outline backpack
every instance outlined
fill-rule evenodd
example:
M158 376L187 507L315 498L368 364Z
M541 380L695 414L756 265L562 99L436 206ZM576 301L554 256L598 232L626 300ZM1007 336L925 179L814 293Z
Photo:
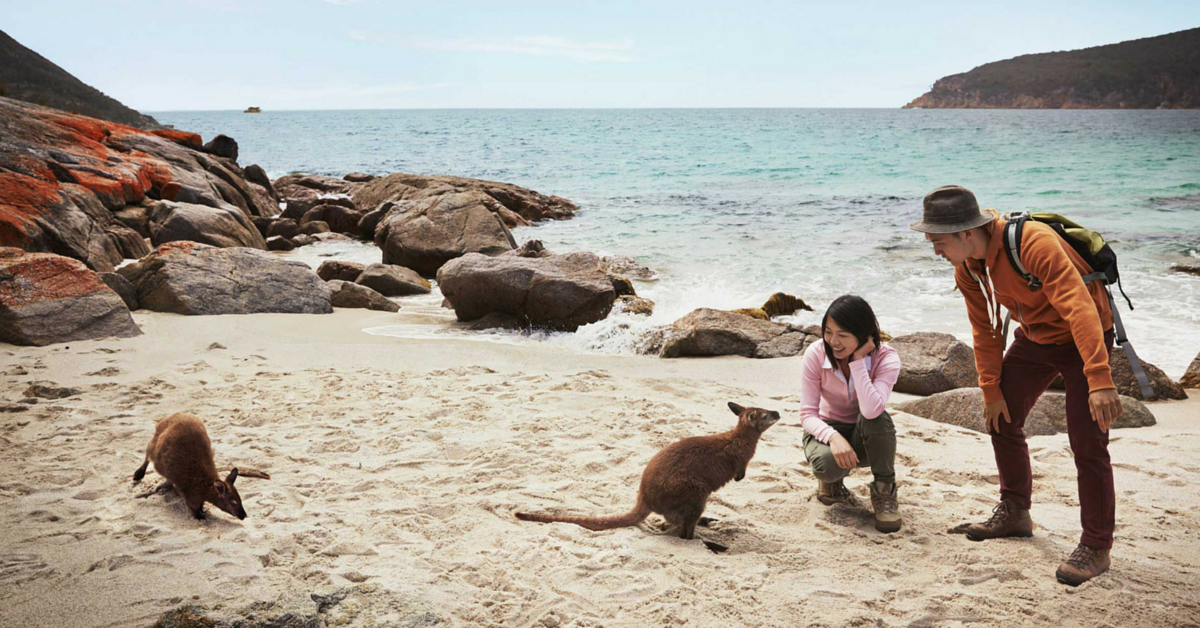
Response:
M1026 222L1031 220L1050 226L1094 271L1081 277L1084 283L1100 282L1108 297L1113 317L1117 343L1125 353L1144 398L1149 400L1155 396L1143 366L1125 332L1110 286L1115 283L1132 311L1133 305L1121 286L1116 254L1100 234L1057 214L1042 212L1027 212L1005 215L1006 223L1002 234L1004 251L1014 269L1027 283L1031 291L1039 290L1043 283L1025 268L1020 259L1022 231ZM1009 319L1007 315L1003 329L1006 338Z

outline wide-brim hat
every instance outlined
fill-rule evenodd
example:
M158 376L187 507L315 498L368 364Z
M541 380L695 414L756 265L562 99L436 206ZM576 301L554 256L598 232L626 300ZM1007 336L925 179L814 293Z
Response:
M981 211L974 194L964 187L951 185L937 188L924 197L922 220L910 224L910 229L927 233L957 233L986 225L996 219L994 214Z

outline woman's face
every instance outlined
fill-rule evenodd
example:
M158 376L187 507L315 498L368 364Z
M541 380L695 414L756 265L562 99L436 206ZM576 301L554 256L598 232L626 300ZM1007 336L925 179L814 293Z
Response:
M835 358L842 360L849 358L854 351L858 348L859 344L856 337L851 333L843 329L831 317L827 319L824 334L824 341L833 351Z

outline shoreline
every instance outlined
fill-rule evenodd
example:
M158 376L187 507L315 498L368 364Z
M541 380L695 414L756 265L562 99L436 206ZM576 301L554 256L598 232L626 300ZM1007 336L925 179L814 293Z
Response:
M261 599L349 584L358 579L422 596L448 625L621 626L684 624L692 626L849 624L883 618L888 625L958 620L986 626L1022 621L1182 625L1200 616L1193 592L1200 583L1200 508L1189 495L1200 479L1200 427L1193 425L1200 398L1147 404L1160 421L1155 427L1115 430L1112 447L1118 491L1118 540L1112 572L1071 591L1053 581L1053 569L1078 538L1075 478L1065 434L1029 439L1035 463L1036 536L1027 542L974 544L944 531L963 520L986 516L995 500L995 473L986 436L895 412L904 530L890 537L873 532L869 511L820 506L799 443L797 360L699 359L588 355L526 346L451 340L411 340L367 335L361 329L397 320L397 314L337 309L333 315L182 316L135 311L145 336L42 347L0 347L4 398L14 400L31 380L81 388L82 395L39 403L22 413L4 414L1 556L18 567L0 579L0 624L76 627L140 625L183 602ZM655 516L639 527L596 533L565 524L539 525L515 521L510 512L521 508L606 513L629 508L642 468L656 450L679 438L730 429L729 400L780 410L785 418L766 434L745 480L715 493L707 513L720 521L703 536L732 547L722 556L672 536ZM128 481L157 419L176 411L193 411L207 421L218 460L268 471L274 479L238 481L250 517L241 523L218 512L196 523L175 495L135 498L158 483L152 473L137 489ZM847 483L865 502L867 476L858 471ZM7 375L22 364L28 375Z

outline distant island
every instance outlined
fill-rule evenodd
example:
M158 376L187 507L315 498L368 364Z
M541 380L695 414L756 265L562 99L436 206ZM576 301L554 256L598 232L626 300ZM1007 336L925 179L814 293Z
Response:
M930 91L908 103L904 108L1131 109L1200 109L1200 27L1170 34L1072 51L1032 54L982 65L968 72L947 76L936 81Z
M84 83L57 65L21 44L4 32L0 30L0 96L149 130L163 128L154 118L140 113Z

